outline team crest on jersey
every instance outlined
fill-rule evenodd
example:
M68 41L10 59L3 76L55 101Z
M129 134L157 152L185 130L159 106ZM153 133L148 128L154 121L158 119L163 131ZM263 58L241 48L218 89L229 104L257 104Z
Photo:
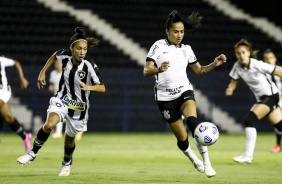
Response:
M85 77L86 74L87 73L81 70L79 70L78 73L79 78L82 79Z
M169 111L167 110L165 110L162 112L165 119L169 119L170 117Z

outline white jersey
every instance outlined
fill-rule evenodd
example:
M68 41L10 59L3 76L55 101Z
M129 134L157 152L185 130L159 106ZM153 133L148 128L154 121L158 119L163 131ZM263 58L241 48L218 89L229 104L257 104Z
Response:
M155 66L155 67L159 68L164 61L169 61L170 66L167 71L161 73L155 74L155 97L157 101L170 101L175 99L179 97L185 91L190 90L194 90L187 76L186 70L188 65L196 63L197 61L196 57L190 46L188 45L181 44L179 48L177 48L173 45L169 43L168 39L162 39L155 42L150 49L148 53L146 61L153 61Z
M268 96L278 93L278 89L274 82L267 77L268 74L272 74L275 68L275 66L264 62L263 61L259 61L255 59L251 58L249 64L249 68L244 68L238 61L234 64L232 69L229 74L229 75L232 79L237 80L241 77L244 81L249 87L254 94L257 100L259 102L259 98L265 95Z
M54 85L54 95L56 94L59 88L59 81L61 80L59 80L61 77L62 72L58 72L57 70L53 70L52 72L51 70L49 81L51 83Z
M278 89L278 91L280 98L279 103L278 103L281 108L282 106L282 97L281 99L282 91L282 82L280 77L276 75L267 75L267 77L275 83ZM277 65L276 64L276 68L278 68L282 70L282 67Z
M62 73L59 84L59 88L55 96L59 98L68 105L68 115L74 119L81 120L88 118L88 110L90 106L89 101L91 91L83 91L78 81L82 81L87 85L94 85L103 84L103 81L100 75L99 70L96 64L89 59L85 57L79 65L73 65L71 60L72 56L70 51L61 50L56 53L56 57L58 61L62 62Z
M5 68L10 66L14 66L15 65L15 61L11 59L1 56L0 57L0 88L3 89L7 89L8 87L8 82L6 74L6 72Z

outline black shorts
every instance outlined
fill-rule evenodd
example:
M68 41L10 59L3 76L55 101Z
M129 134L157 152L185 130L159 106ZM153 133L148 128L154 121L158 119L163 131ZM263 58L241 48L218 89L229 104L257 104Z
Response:
M183 103L188 100L193 100L195 101L194 95L194 91L193 90L189 90L182 93L181 96L174 100L170 101L157 101L158 106L164 120L169 123L172 123L176 121L181 118L182 115L180 111L180 108Z
M278 107L280 106L278 104L280 99L279 98L279 94L277 93L271 96L262 96L258 99L260 99L259 103L258 101L257 104L263 104L267 105L270 109L270 111L271 111L277 108Z

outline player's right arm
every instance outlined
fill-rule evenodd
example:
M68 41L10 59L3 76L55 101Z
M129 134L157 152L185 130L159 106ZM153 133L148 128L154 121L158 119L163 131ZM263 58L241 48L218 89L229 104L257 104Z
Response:
M55 52L47 61L43 68L42 69L39 74L39 76L37 80L37 85L39 89L44 87L46 84L45 74L48 69L48 67L49 69L51 65L52 66L56 60L57 60L56 55L57 52Z
M226 93L225 91L226 95L227 96L231 96L232 95L234 90L236 89L237 85L237 80L231 79L231 80L227 88L226 89Z

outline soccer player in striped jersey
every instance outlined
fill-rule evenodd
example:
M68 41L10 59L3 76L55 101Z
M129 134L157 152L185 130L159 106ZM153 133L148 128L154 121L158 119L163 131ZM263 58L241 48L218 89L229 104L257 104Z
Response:
M166 39L162 39L155 42L150 49L148 53L144 70L144 76L155 76L155 99L164 120L168 125L177 139L178 148L187 156L194 166L199 172L205 172L206 176L211 177L216 175L216 171L212 168L208 153L208 150L207 146L202 146L195 142L204 161L199 160L191 148L189 144L187 131L183 123L182 116L183 115L186 122L193 135L195 130L195 129L200 122L197 119L196 103L195 101L193 88L187 76L186 70L188 65L197 75L206 74L218 66L226 62L226 56L222 54L216 57L212 63L206 66L202 66L198 61L190 46L181 43L183 39L185 30L192 30L196 28L200 25L202 17L197 12L193 12L190 16L184 16L175 10L173 10L169 16L166 25Z
M256 142L257 134L256 127L255 129L254 125L257 121L265 117L267 117L270 122L274 127L278 134L282 134L282 113L278 105L279 101L279 92L277 87L274 82L267 77L267 75L276 75L282 78L282 70L274 65L269 64L262 61L257 60L256 52L252 48L251 44L245 39L242 39L234 45L235 53L237 60L233 66L229 74L231 80L226 90L226 95L231 96L236 88L237 82L240 78L247 84L255 96L257 102L253 106L250 111L246 116L244 122L245 127L246 139L245 151L242 155L234 157L233 158L234 161L240 163L252 163L255 146Z
M8 80L6 74L6 67L15 66L16 69L19 75L20 83L22 89L26 89L28 87L29 83L25 77L20 63L19 62L9 58L2 56L0 56L0 114L2 118L3 121L8 123L11 129L19 135L22 139L24 143L26 152L29 152L31 147L30 142L32 138L32 134L27 132L14 116L11 111L10 107L8 103L12 93L11 91L11 87L8 83Z
M282 68L282 67L277 65L277 59L275 53L270 49L268 49L263 52L263 58L264 62L274 65L277 67ZM279 103L278 103L281 110L282 106L282 101L281 97L282 89L282 85L281 78L278 76L272 75L268 75L268 78L274 82L278 88L279 95L280 97ZM282 135L279 135L277 132L276 135L276 143L272 149L271 150L272 152L277 153L281 151L281 141Z
M27 154L18 158L17 161L21 164L26 164L35 159L39 150L47 140L51 132L56 125L58 123L65 119L66 124L64 150L64 156L61 169L58 176L68 176L70 173L70 166L72 163L72 156L75 149L75 137L79 132L83 132L87 130L88 112L90 106L89 99L91 92L105 92L105 87L98 68L96 64L86 57L86 54L89 47L96 46L99 42L98 40L92 37L86 37L84 29L80 27L75 29L75 33L70 40L70 51L62 50L56 51L48 60L39 75L37 83L39 89L46 85L45 74L48 68L57 60L61 62L63 69L59 84L59 88L55 96L50 99L50 104L47 110L47 118L45 123L42 128L38 132L34 141L32 150Z

